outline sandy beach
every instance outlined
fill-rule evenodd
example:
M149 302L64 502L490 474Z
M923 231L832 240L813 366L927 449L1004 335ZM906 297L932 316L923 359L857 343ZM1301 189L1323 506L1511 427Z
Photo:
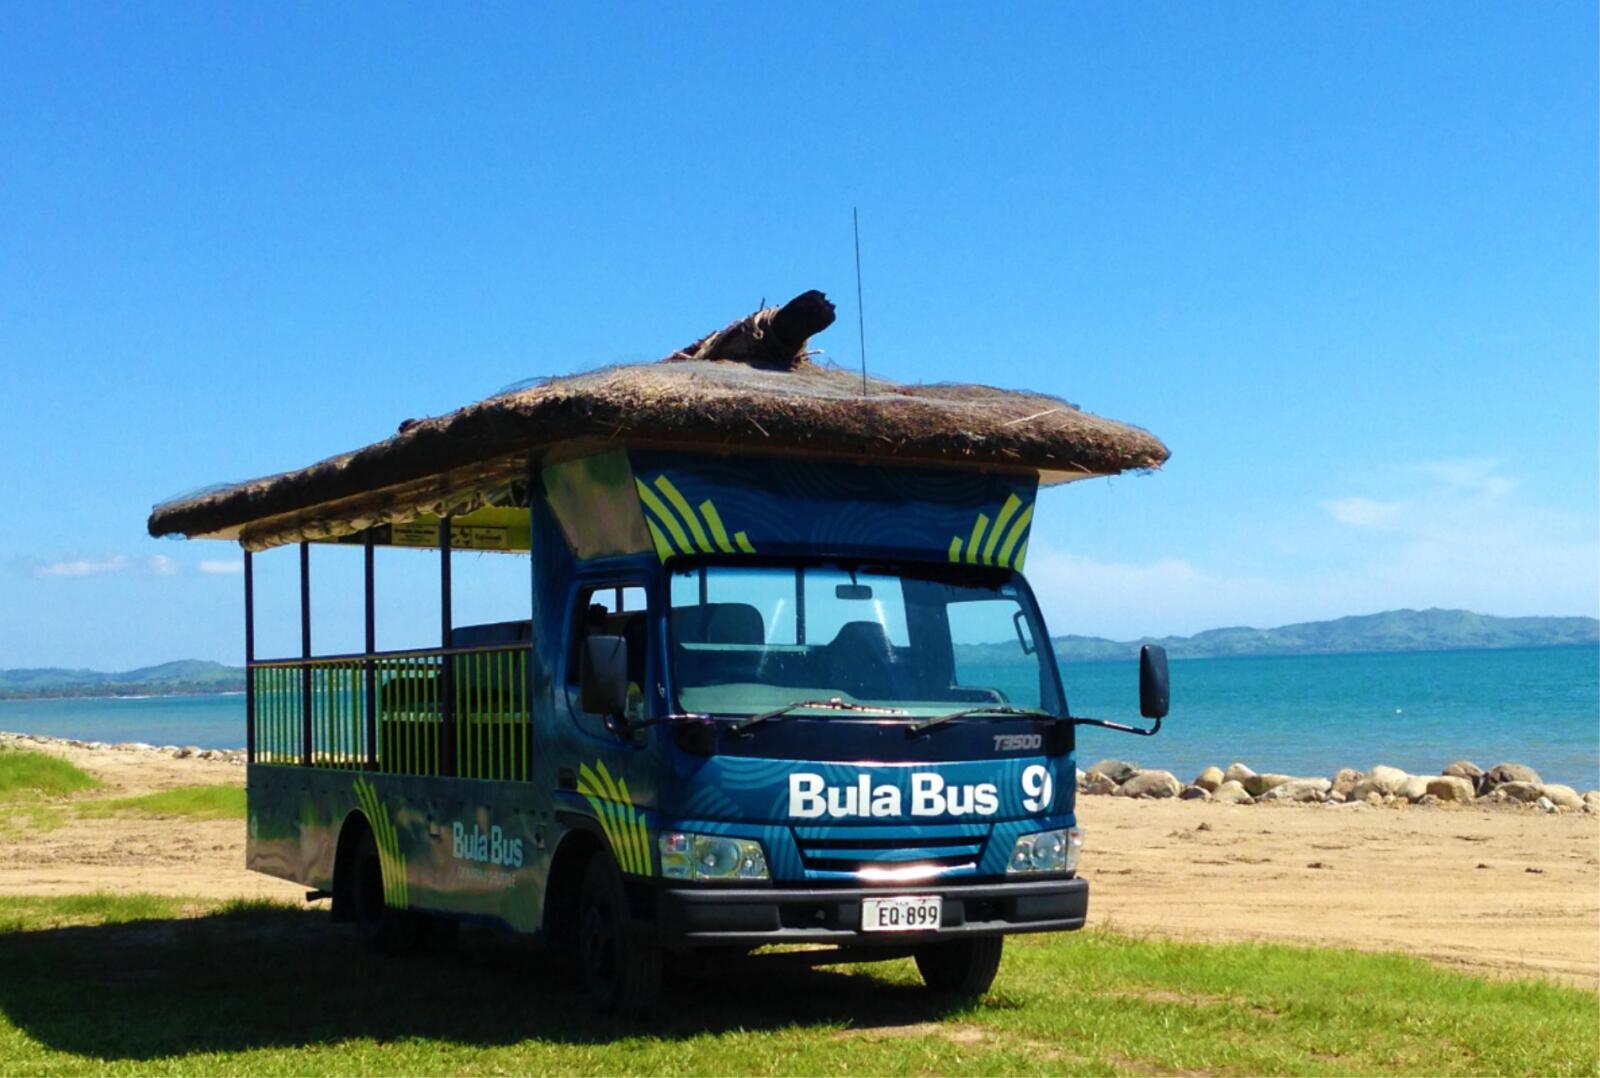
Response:
M1249 805L1082 796L1078 815L1087 835L1083 872L1092 884L1091 923L1138 933L1224 940L1270 940L1412 953L1451 967L1500 976L1538 975L1600 989L1600 817L1583 813L1548 815L1517 807L1269 804ZM267 897L300 901L304 888L243 870L244 827L239 821L167 822L155 819L72 819L52 830L29 832L20 810L10 810L8 842L0 843L0 895L61 894L110 889L205 897ZM244 781L244 767L222 761L50 744L27 746L61 755L106 783L90 797L125 797L173 787Z

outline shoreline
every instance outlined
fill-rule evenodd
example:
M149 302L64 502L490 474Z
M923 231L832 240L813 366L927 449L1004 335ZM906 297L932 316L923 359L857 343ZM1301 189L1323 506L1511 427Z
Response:
M1188 783L1181 782L1173 772L1108 758L1076 771L1075 786L1079 795L1251 805L1273 803L1314 805L1332 809L1368 807L1479 808L1530 811L1553 815L1572 812L1600 816L1600 790L1581 791L1560 783L1546 783L1531 766L1505 762L1484 769L1467 760L1453 761L1435 775L1419 775L1382 765L1363 771L1342 767L1331 778L1255 771L1243 763L1208 767ZM62 751L137 753L174 759L216 760L239 766L248 763L244 747L210 748L130 742L115 743L0 730L0 748L37 746Z

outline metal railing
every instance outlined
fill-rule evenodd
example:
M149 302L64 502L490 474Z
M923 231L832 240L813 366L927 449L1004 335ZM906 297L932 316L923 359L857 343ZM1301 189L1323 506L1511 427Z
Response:
M454 700L457 775L474 778L524 780L529 779L529 736L528 647L518 649L476 650L451 655L453 666L451 684Z
M529 645L521 644L258 661L250 664L252 762L370 770L413 775L453 775L480 779L526 780L530 774L531 730L528 683Z

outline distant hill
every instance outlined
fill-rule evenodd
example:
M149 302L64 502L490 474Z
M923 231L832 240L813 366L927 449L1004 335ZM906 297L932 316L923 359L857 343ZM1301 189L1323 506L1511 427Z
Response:
M1600 644L1600 621L1586 617L1497 617L1460 610L1401 610L1264 629L1243 627L1211 629L1188 637L1147 638L1121 642L1095 637L1069 635L1051 638L1057 654L1073 662L1135 659L1142 644L1161 644L1172 658L1195 658L1549 647ZM1007 642L964 647L966 661L1004 663L1019 659L1017 646Z
M1188 637L1147 638L1121 642L1095 637L1069 635L1051 638L1058 656L1074 662L1136 659L1141 644L1162 644L1171 658L1192 658L1545 647L1600 644L1600 620L1584 617L1497 617L1456 610L1411 610L1407 609L1264 629L1242 627L1213 629ZM210 661L182 660L118 673L56 668L0 669L0 699L132 695L176 695L244 691L245 670ZM1014 640L991 644L958 646L964 662L976 664L1006 664L1022 658Z
M246 687L244 669L210 661L181 660L123 672L110 673L81 669L48 668L0 669L0 699L11 698L69 697L132 695L176 695L241 691Z

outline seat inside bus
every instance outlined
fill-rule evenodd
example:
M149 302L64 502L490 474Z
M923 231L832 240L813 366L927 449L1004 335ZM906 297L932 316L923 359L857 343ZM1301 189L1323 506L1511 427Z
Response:
M493 645L509 645L530 643L532 639L531 620L518 620L453 627L451 633L451 645L455 647L479 647Z

